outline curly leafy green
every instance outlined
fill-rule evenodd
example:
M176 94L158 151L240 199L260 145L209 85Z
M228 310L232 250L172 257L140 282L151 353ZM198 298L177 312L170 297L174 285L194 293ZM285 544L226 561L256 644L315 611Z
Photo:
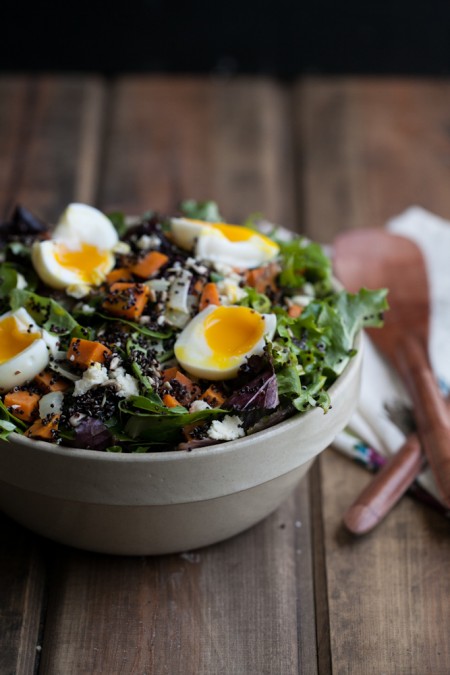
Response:
M238 304L242 306L249 307L256 310L260 313L269 313L272 308L272 304L269 298L264 294L260 293L253 288L246 286L244 289L247 295L240 300Z
M288 242L279 242L282 269L279 280L281 286L292 289L301 289L305 283L311 283L315 285L316 293L322 295L331 291L332 287L331 278L331 265L330 261L319 244L310 242L304 238L298 238Z
M319 406L326 411L329 407L329 396L326 390L343 370L354 353L354 340L360 329L364 327L382 325L382 312L388 308L386 300L387 290L370 291L362 288L357 294L350 294L343 291L333 294L322 300L313 300L297 319L284 315L278 316L277 335L271 349L278 382L279 395L291 400L297 410L304 411L312 407Z
M191 199L181 202L180 209L184 216L188 218L202 220L210 222L222 222L223 220L222 216L220 215L217 203L213 201L198 201Z

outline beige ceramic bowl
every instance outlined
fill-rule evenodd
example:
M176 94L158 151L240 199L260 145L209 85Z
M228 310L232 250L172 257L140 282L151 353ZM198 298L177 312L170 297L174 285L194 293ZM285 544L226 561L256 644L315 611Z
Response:
M159 554L189 550L223 540L250 527L274 511L289 494L308 470L316 456L327 447L348 422L357 401L361 367L361 342L359 337L356 344L358 352L330 390L332 408L326 415L319 408L289 419L271 428L248 437L192 451L142 454L117 454L61 447L12 434L10 442L0 441L0 509L17 521L34 531L64 544L99 552L132 555Z

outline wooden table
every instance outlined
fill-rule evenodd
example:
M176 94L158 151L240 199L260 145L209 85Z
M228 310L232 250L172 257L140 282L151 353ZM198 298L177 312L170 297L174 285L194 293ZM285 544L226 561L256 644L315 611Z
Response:
M448 674L450 670L450 542L448 521L407 497L374 534L355 541L342 529L340 516L369 476L363 470L327 449L297 491L269 519L234 539L193 553L156 558L120 558L77 551L43 540L1 515L0 522L0 675L19 674L123 673L184 675L341 674ZM78 200L135 214L150 207L171 211L181 197L216 198L231 223L257 210L324 243L345 227L379 226L414 202L450 218L450 82L382 79L304 79L288 85L265 79L170 79L163 77L130 77L112 80L83 77L4 78L0 79L0 203L5 211L18 201L45 217L54 220L69 201Z

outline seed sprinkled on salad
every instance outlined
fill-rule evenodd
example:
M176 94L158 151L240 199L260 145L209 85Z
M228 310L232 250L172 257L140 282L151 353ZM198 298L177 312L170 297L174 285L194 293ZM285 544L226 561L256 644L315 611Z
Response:
M69 204L54 228L19 206L8 221L0 224L0 437L6 439L12 431L36 440L97 451L147 452L184 451L233 440L265 429L293 415L315 408L330 409L329 386L338 378L354 353L354 337L363 326L381 326L387 291L362 290L354 295L334 289L329 261L319 245L276 226L262 234L255 220L239 226L225 223L214 202L200 203L188 200L175 217L149 212L130 225L121 213L108 215L86 204Z

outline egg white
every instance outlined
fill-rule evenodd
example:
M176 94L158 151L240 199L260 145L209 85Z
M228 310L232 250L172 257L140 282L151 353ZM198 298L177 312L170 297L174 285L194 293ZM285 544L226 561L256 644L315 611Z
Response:
M276 327L276 316L272 314L261 314L265 324L264 330L261 338L245 353L231 356L224 361L223 357L219 362L215 357L213 349L208 345L205 335L205 319L213 312L217 310L217 306L209 306L194 317L179 335L174 347L175 357L183 368L189 373L197 377L212 380L230 379L236 376L239 369L252 354L262 354L265 345L266 339L271 340L274 335Z
M91 206L80 203L71 203L60 216L58 223L53 232L53 240L63 242L70 248L75 248L81 242L95 246L102 250L111 250L118 242L119 238L116 230L107 216L106 216L99 210Z
M58 347L59 341L57 337L51 335L45 330L39 327L25 309L21 308L13 312L8 312L0 317L0 322L11 315L15 318L18 329L22 332L26 333L30 327L32 333L38 333L42 336L34 340L30 345L10 359L0 364L0 392L3 393L8 391L29 381L48 366L50 359L50 354L54 353Z
M81 286L89 288L89 284L98 285L103 282L107 273L114 267L115 259L112 251L118 242L118 235L110 220L100 211L90 206L83 204L75 203L69 205L60 217L58 224L53 232L52 239L35 243L32 249L32 259L33 265L41 280L51 287L57 289L64 289ZM92 246L101 251L104 258L103 264L93 270L91 279L87 282L84 270L70 269L59 262L58 257L59 246L72 251L81 250L83 245Z
M247 228L243 228L251 235L248 239L240 241L231 240L219 229L213 223L183 218L171 218L171 231L175 243L182 248L189 251L195 251L196 259L224 264L243 269L248 269L257 267L273 259L279 253L279 247L275 242L271 242L268 238L256 232L249 233Z
M62 241L47 240L35 243L32 249L32 261L35 269L42 281L53 288L62 290L72 286L76 286L80 285L89 288L89 283L86 282L83 271L77 271L70 269L59 263L57 258L58 254L58 246ZM114 255L110 252L104 251L105 258L105 262L101 269L94 270L93 275L93 281L96 286L104 281L106 275L114 266L115 262ZM79 297L84 297L85 293Z

